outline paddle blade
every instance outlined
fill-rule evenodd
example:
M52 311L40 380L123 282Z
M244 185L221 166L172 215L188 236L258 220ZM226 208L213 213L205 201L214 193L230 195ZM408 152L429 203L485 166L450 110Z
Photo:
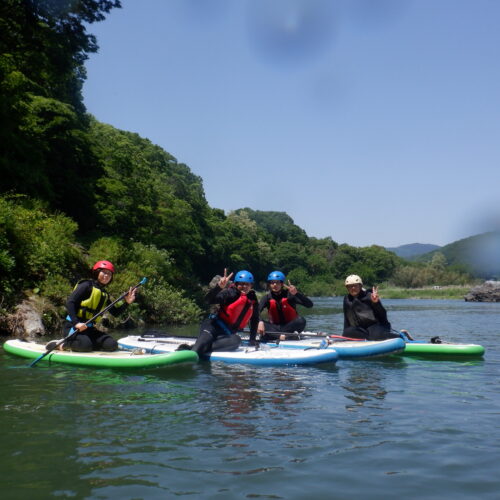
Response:
M33 367L36 364L43 358L52 351L50 349L32 361L29 365L29 367Z

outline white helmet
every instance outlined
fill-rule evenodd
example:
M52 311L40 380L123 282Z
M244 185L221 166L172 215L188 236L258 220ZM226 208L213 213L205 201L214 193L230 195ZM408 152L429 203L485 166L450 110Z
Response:
M363 285L361 277L357 275L349 275L345 280L345 285L351 285L358 284Z

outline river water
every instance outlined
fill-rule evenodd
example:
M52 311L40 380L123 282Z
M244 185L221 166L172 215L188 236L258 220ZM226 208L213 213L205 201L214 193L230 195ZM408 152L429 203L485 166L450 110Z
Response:
M430 499L498 499L500 492L500 357L498 347L500 331L500 304L428 300L385 300L394 328L406 328L422 340L438 334L447 341L479 343L488 348L483 360L441 361L394 357L368 361L340 361L335 365L312 367L255 367L205 362L187 368L126 372L38 364L29 369L29 361L0 352L0 489L3 499L40 498L147 499L183 498L226 499L394 499L407 498ZM339 334L342 325L341 298L319 298L308 318L308 329ZM174 332L196 334L195 325Z

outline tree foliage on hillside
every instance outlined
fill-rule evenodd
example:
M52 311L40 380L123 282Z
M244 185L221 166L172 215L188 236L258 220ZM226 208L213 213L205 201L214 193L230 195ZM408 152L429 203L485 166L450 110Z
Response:
M294 241L299 244L306 244L308 240L307 234L303 229L296 225L291 217L284 212L268 211L258 211L247 208L236 210L236 214L244 213L259 226L267 232L271 237L274 244L286 241Z
M196 270L192 265L204 252L202 241L206 238L202 230L206 225L205 221L210 210L205 199L201 178L192 174L187 166L178 163L175 158L157 146L135 134L118 130L91 119L91 134L94 150L103 163L103 173L96 183L96 208L98 216L98 229L104 234L126 235L131 240L168 249L175 259L182 273L191 276Z
M48 212L41 202L30 200L22 196L17 196L12 199L0 198L0 294L4 300L15 296L23 290L37 287L52 277L63 273L70 274L79 266L79 253L75 244L75 237L76 225L71 219L61 214L52 214Z
M430 261L426 263L409 263L399 266L391 277L391 281L396 285L405 288L417 288L429 286L463 285L470 282L470 276L466 273L457 268L448 266L447 260L442 252L435 252Z
M21 193L47 201L51 206L72 215L84 229L92 227L94 182L100 173L100 164L92 154L87 131L87 119L81 93L85 72L83 64L88 54L97 51L96 37L86 32L85 24L101 21L112 8L121 6L119 1L97 0L80 0L73 2L63 2L55 0L3 0L0 4L0 90L1 98L0 117L0 191Z
M437 253L441 253L446 260L448 265L453 267L455 271L464 273L465 272L484 279L500 279L500 231L493 231L462 239L440 248L439 252L434 251L424 255L417 260L420 262L428 262L433 259Z

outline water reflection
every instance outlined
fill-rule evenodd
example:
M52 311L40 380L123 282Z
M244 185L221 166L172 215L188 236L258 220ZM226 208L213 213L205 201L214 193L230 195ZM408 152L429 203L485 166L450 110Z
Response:
M296 368L292 367L285 369L270 367L255 367L243 365L216 363L206 364L205 371L214 378L217 389L212 401L214 414L219 422L236 436L241 437L256 437L261 433L263 428L270 428L294 418L298 415L303 398L308 396L309 391L307 381L295 372Z
M380 379L377 380L372 377L368 378L366 373L361 374L352 374L349 378L346 384L341 385L346 391L345 397L351 400L354 404L347 404L346 409L351 410L358 406L362 406L366 403L375 400L383 400L388 392L382 387Z
M45 366L41 366L34 369L27 367L25 360L12 360L5 363L12 369L17 362L16 377L10 377L7 383L2 385L2 405L0 409L0 421L2 425L2 453L0 457L0 465L3 471L8 465L8 474L2 474L1 486L3 494L10 498L32 498L35 491L39 498L47 498L52 497L55 485L58 492L67 496L87 497L90 493L90 488L86 481L80 481L82 470L74 456L78 443L77 423L74 418L80 404L71 388L73 384L71 371ZM16 496L10 496L15 490Z

